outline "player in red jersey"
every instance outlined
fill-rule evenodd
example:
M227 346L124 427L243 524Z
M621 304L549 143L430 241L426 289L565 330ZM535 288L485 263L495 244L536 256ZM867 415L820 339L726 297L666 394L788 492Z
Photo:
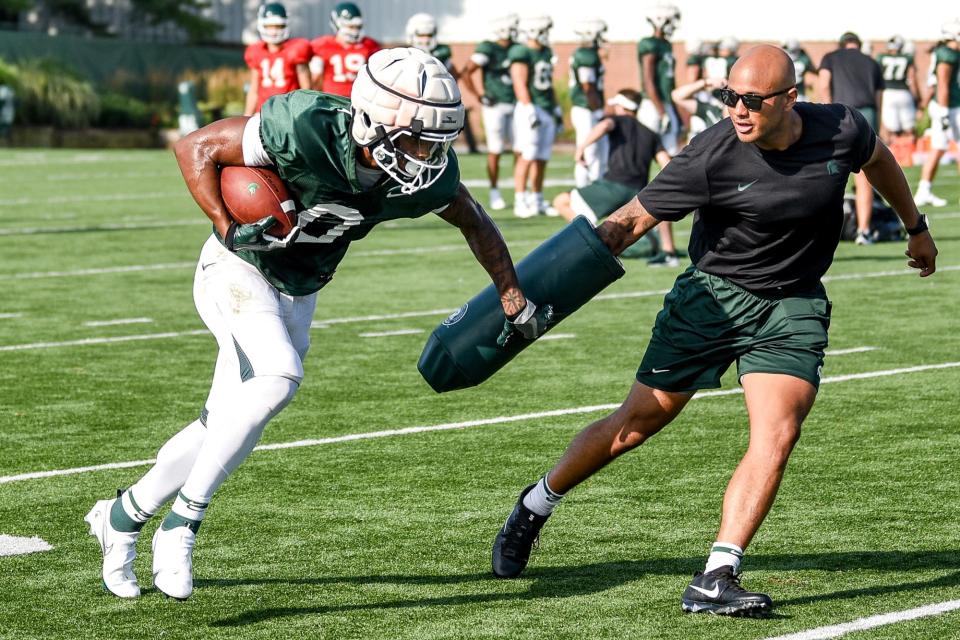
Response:
M336 5L331 13L331 25L335 33L318 37L311 42L314 57L309 68L313 76L313 88L328 93L349 97L353 83L359 71L371 54L383 48L378 41L362 35L363 20L359 7L351 2L341 2Z
M265 101L272 96L311 86L308 64L312 55L310 42L303 38L289 38L288 20L285 7L276 1L261 6L258 11L257 27L262 40L247 47L244 58L251 71L250 87L247 94L244 115L250 116L258 112Z

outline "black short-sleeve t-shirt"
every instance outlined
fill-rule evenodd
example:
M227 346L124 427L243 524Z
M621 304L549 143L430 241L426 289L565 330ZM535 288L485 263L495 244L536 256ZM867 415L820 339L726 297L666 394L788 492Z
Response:
M876 92L885 88L882 70L877 62L856 48L844 48L827 53L822 59L820 68L831 71L831 92L833 101L856 108L870 107L877 109Z
M614 128L608 133L610 148L605 179L626 185L640 190L648 183L650 164L663 147L658 136L631 116L610 116Z
M696 136L637 197L648 213L661 220L677 220L698 209L689 246L690 257L700 270L717 275L759 295L776 297L814 289L830 266L840 238L843 217L842 206L844 192L849 174L860 170L873 154L877 138L867 121L857 111L840 104L823 105L800 102L793 107L803 120L800 139L784 151L765 151L753 144L739 142L731 120L725 119Z

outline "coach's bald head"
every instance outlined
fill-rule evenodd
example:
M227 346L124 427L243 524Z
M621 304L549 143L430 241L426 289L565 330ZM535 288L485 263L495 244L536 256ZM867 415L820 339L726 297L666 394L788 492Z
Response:
M728 109L739 139L743 142L753 142L762 147L781 148L783 141L791 138L793 130L799 135L800 120L792 110L796 100L794 63L782 48L769 45L759 45L750 49L732 66L727 86L736 93L770 97L763 100L759 111L749 111L741 100Z

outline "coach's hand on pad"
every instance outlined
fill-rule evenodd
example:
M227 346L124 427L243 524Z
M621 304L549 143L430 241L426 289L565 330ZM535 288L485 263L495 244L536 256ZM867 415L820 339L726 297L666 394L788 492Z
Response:
M497 340L497 344L502 347L507 345L512 338L518 334L528 340L533 340L541 336L551 324L553 319L553 307L548 304L538 307L528 298L526 305L513 319L505 319L503 330Z
M278 221L272 216L268 216L255 223L249 224L240 224L232 223L227 232L224 242L228 250L233 251L241 250L260 251L270 251L285 248L295 241L300 232L300 226L295 226L284 238L279 238L265 232Z

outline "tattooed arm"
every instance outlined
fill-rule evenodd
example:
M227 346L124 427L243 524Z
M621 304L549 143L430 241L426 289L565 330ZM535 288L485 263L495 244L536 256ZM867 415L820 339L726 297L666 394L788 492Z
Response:
M488 215L461 183L457 197L451 205L437 215L460 229L477 260L489 274L498 291L505 314L509 317L515 316L525 307L527 302L521 290L509 251L499 230Z
M597 229L597 233L600 238L608 247L614 255L619 255L628 247L634 243L661 221L650 215L644 208L637 198L633 199L609 216Z

